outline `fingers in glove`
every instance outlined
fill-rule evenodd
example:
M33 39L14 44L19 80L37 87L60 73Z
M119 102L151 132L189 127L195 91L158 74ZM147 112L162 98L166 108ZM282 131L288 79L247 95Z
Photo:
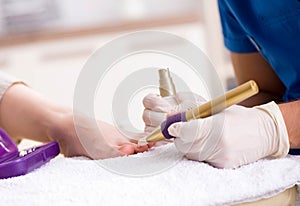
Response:
M178 102L189 101L197 103L198 105L203 103L207 101L203 98L203 97L191 92L180 92L176 94L176 101Z
M145 97L144 96L143 103L145 108L153 111L160 112L168 113L175 109L173 108L177 106L177 103L174 97L172 96L163 98L157 95L153 94L150 94Z
M160 123L164 121L166 119L167 115L167 113L153 111L146 109L145 109L143 113L143 121L144 121L146 126L156 127L160 125Z
M207 118L203 119L194 120L189 122L181 122L172 124L168 129L168 130L171 135L176 137L174 142L178 150L186 155L190 159L200 161L204 161L209 156L211 151L209 148L215 147L216 142L213 142L214 138L211 138L212 130L212 123L211 118Z
M171 125L168 129L169 134L175 137L175 145L179 151L185 154L189 152L191 148L196 136L195 134L189 134L192 133L194 130L194 128L190 128L191 126L189 122L187 123L179 122Z

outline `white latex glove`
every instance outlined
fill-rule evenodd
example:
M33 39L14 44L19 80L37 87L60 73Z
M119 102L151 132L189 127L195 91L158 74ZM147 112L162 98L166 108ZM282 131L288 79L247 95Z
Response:
M150 94L146 96L143 100L143 102L145 109L143 113L143 119L145 123L145 132L150 132L160 125L168 116L194 108L204 103L205 103L205 99L199 95L189 92L179 92L174 96L162 97L155 94Z
M221 113L213 116L188 122L182 122L171 125L168 130L171 135L176 137L175 142L177 149L186 154L186 157L193 160L204 161L218 168L235 168L258 160L265 157L272 158L279 158L287 155L289 148L289 143L287 131L280 109L273 101L267 104L251 108L234 105ZM222 114L224 118L220 118Z

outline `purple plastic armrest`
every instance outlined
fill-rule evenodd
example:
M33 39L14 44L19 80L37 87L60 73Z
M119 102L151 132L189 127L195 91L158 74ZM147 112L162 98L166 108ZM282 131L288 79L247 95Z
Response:
M0 128L0 179L5 178L13 177L26 174L43 165L59 154L59 147L57 142L52 142L48 143L35 147L30 148L19 152L17 146L14 142L4 130Z

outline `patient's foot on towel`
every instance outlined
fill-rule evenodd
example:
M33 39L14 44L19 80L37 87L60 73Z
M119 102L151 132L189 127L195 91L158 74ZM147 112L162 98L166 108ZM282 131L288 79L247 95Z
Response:
M152 145L141 146L143 147L137 146L137 141L135 140L129 139L122 134L113 126L107 123L101 121L97 121L97 125L94 124L95 120L89 118L83 115L76 116L75 120L77 121L73 122L73 115L71 111L66 115L60 115L60 118L56 119L54 129L49 132L52 139L58 141L62 152L66 156L86 156L93 159L102 159L137 153L146 151Z
M95 159L99 159L132 154L138 152L142 152L148 149L148 146L138 148L136 140L130 140L123 135L113 126L103 122L94 120L82 115L75 115L76 123L73 122L74 117L72 109L61 106L44 97L22 83L12 85L6 90L4 95L1 100L0 109L0 126L8 132L11 137L17 139L22 138L26 138L41 142L58 141L62 153L66 156L78 156L83 155Z

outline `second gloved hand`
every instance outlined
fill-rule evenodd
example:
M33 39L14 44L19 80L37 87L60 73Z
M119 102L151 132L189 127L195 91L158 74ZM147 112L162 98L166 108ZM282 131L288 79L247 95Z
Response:
M265 157L276 158L284 157L288 153L289 145L287 130L279 107L273 102L267 104L251 108L244 107L235 105L221 113L203 119L199 119L188 122L181 122L173 124L168 128L169 133L175 137L175 144L178 149L185 154L187 158L198 161L204 161L218 168L235 168L258 160Z
M145 109L143 113L143 119L145 123L145 131L150 132L160 125L168 116L194 108L204 103L205 103L205 99L199 95L189 92L179 92L174 96L162 97L155 94L150 94L146 96L143 100L143 102Z

